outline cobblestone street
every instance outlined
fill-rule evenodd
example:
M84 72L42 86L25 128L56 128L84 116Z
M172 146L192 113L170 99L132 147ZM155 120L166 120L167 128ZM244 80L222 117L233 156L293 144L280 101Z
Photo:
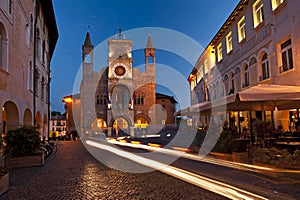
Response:
M159 172L153 172L145 174L130 174L111 169L100 163L89 154L80 141L68 141L66 142L58 142L58 150L56 154L49 157L46 161L43 167L17 169L10 171L10 190L1 196L0 199L93 199L225 199L222 197Z

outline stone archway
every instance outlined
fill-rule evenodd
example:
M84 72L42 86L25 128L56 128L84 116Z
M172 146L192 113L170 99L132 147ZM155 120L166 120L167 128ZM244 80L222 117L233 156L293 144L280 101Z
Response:
M18 109L15 103L14 103L10 101L6 102L2 108L2 116L3 128L2 126L3 133L7 133L7 131L17 128L18 128L19 124L20 126L19 119L19 114Z
M107 124L105 120L102 118L98 118L100 117L96 118L95 118L92 123L91 125L91 129L94 130L102 130L107 128Z
M122 136L126 136L131 134L129 134L130 132L129 133L130 126L130 122L129 124L128 120L123 117L118 117L113 121L112 126L112 136L117 136L115 137Z
M149 117L143 114L138 114L140 115L135 116L134 127L137 128L145 128L150 124L151 120Z
M25 126L29 126L32 125L32 114L30 110L30 109L27 108L24 113L23 119L23 123Z

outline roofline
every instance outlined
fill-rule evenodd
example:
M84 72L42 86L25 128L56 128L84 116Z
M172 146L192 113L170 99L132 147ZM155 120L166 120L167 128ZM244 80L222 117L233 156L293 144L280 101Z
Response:
M221 27L217 32L213 38L208 44L204 50L202 52L197 60L195 65L196 65L201 58L210 46L214 47L214 46L216 42L220 37L227 29L231 24L232 20L234 20L236 16L238 16L241 11L243 10L244 6L246 6L248 4L249 0L240 0L240 2L238 4L226 20ZM190 74L195 71L195 68L196 67L194 66ZM188 81L190 76L188 77L187 78ZM238 12L237 13L237 14L234 13Z
M155 95L156 93L156 98L167 98L171 99L174 103L179 103L175 100L174 96L171 96L164 94L156 92ZM164 97L157 97L157 95L161 95Z
M46 20L49 30L49 51L50 59L51 61L58 39L59 35L55 16L54 9L53 5L52 0L40 0L40 3L44 13L45 13L45 18L48 20Z

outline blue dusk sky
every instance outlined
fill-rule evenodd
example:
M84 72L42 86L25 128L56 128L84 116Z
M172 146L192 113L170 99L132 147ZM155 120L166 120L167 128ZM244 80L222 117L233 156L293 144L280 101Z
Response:
M179 102L179 107L184 108L189 106L189 91L187 78L193 67L197 58L201 55L202 51L209 43L239 2L239 0L212 0L208 1L202 0L149 0L145 1L137 0L128 0L124 1L116 0L53 0L54 8L59 34L58 42L51 63L52 78L51 85L51 111L57 111L64 112L62 97L66 96L78 91L79 80L76 76L80 77L82 52L81 48L85 38L86 32L90 32L93 45L95 46L95 71L99 71L103 67L107 66L107 39L115 37L120 26L125 37L133 41L133 49L132 53L133 63L133 67L138 67L142 72L144 61L144 53L143 49L146 45L148 35L151 35L156 52L157 91L163 93L174 96Z

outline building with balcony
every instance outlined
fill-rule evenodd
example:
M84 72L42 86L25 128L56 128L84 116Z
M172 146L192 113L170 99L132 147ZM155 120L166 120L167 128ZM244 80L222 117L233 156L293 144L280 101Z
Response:
M50 66L51 60L56 44L58 37L58 32L52 2L51 0L47 1L36 0L32 1L2 0L0 3L0 104L1 108L0 113L0 132L5 134L8 130L16 128L23 125L37 125L40 129L41 137L48 137L50 116L49 112L50 104L49 96L50 84Z
M192 120L194 126L204 126L210 124L212 119L217 123L223 124L227 120L230 125L238 128L240 132L249 129L254 119L259 120L272 121L276 127L281 124L285 130L291 130L295 121L299 120L300 62L299 52L300 38L300 2L296 1L282 0L241 0L200 56L191 73L188 79L190 84L191 104L189 116ZM217 116L212 116L211 109L219 107L225 105L223 110L226 114L219 112L213 113Z

